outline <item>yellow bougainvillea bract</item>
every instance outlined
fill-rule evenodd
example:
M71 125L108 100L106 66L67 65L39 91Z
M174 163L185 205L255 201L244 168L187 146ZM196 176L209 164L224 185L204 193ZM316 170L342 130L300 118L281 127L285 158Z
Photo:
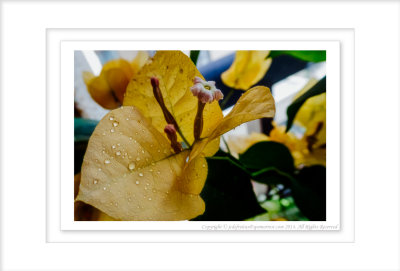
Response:
M85 83L90 94L95 101L103 107L107 109L114 109L118 107L122 104L127 85L134 74L136 74L144 65L147 61L149 57L147 53L140 51L133 61L129 62L123 59L111 60L104 65L99 76L95 76L90 72L83 72L83 78Z
M237 89L246 90L261 80L264 76L268 70L272 62L272 58L267 58L270 52L271 51L237 51L233 62L229 69L223 73L222 72L221 78L224 84L232 88Z

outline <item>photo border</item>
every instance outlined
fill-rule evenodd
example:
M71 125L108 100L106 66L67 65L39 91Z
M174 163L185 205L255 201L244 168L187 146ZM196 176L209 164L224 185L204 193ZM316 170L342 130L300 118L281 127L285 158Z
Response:
M399 91L400 3L394 0L346 1L295 1L289 0L271 1L189 1L39 1L1 0L0 4L1 20L1 147L1 209L0 268L4 270L161 270L167 267L172 270L258 270L267 268L271 270L370 270L389 271L400 270L399 208L400 204L399 167ZM85 241L75 235L66 234L61 238L49 238L46 199L46 158L51 150L45 150L46 144L46 123L53 117L46 115L45 71L46 31L56 28L134 28L143 26L150 28L208 27L241 28L299 29L310 28L351 30L353 37L353 47L341 57L355 59L356 70L344 75L350 78L353 92L349 100L344 100L343 107L351 107L353 114L342 117L351 119L341 128L355 130L357 141L353 138L343 147L355 150L345 167L351 170L356 183L344 196L350 196L355 204L351 207L353 224L347 237L322 241L286 242L270 240L260 244L252 243L257 238L262 238L270 233L255 233L239 242L203 244L197 243L181 243L156 231L150 234L156 238L137 239L138 243L122 243L129 233L121 233L120 237L98 240L95 235ZM384 188L385 203L379 203L372 199L378 182ZM371 123L377 124L384 139L377 144L378 133L371 133ZM192 20L196 14L203 14L219 20ZM26 133L25 127L32 128L32 133L23 140L18 136ZM208 232L213 237L229 236L230 233ZM151 11L151 16L144 12L137 12L136 8ZM83 236L92 235L87 231L75 232ZM28 163L20 164L22 154ZM99 235L108 235L100 231Z

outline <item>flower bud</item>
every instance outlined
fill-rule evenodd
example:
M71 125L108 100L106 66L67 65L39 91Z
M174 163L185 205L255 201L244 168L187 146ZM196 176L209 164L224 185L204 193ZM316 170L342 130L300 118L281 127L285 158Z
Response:
M171 124L169 124L165 126L164 131L166 134L171 143L171 147L174 149L175 153L178 153L182 151L182 147L180 143L178 142L177 141L177 136L175 127Z

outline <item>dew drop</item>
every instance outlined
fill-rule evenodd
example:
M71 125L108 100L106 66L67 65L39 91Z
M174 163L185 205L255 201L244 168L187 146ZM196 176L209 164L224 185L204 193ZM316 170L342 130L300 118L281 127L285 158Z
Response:
M131 170L131 171L135 169L135 165L132 161L131 164L130 162L128 166L129 170Z
M98 171L102 171L102 169L100 168L98 168Z
M112 148L115 149L117 147L114 145L112 145Z
M114 123L113 121L113 126L116 127L120 124L119 123L115 121Z
M141 178L143 175L143 173L140 172L139 175Z
M160 149L157 150L159 154L161 151Z
M110 164L110 160L107 159L103 162L106 164Z
M116 206L118 206L118 203L113 204Z
M93 181L93 184L97 184L98 182L97 178L96 180L95 178Z
M145 151L144 150L141 151L144 155Z
M112 120L110 121L114 120L114 117L113 116L110 116L109 120Z
M105 187L103 187L103 190L107 190L107 188Z
M115 131L114 128L111 128L110 131L112 133L116 132Z
M117 156L120 156L121 154L120 150L119 152L118 150L116 153Z
M132 140L132 137L129 137L129 140Z
M127 121L129 121L129 118L126 118Z
M205 168L207 166L204 164L202 164L202 167Z
M152 200L149 196L148 200L151 201Z
M138 161L140 161L140 158L138 157L135 159Z
M117 143L117 146L120 146L120 143Z

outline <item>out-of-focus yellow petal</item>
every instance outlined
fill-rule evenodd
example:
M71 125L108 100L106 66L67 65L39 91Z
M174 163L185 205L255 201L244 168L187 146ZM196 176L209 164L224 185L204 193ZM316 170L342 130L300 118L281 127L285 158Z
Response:
M92 98L99 104L103 107L107 109L112 109L116 108L121 105L118 100L112 91L106 79L102 76L94 77L96 76L89 76L92 74L85 72L83 76L87 86L88 91Z
M271 51L237 51L235 57L234 61L229 69L223 73L222 72L221 78L225 85L237 89L246 90L248 89L262 79L268 70L272 62L272 59L267 57Z
M134 73L138 72L146 62L148 58L148 54L145 52L139 52L131 64L123 59L117 59L109 61L104 65L99 76L95 76L89 72L84 72L83 75L84 82L86 83L89 93L96 102L107 109L114 109L120 106L123 102L127 86Z
M317 141L313 144L319 145L326 144L326 93L323 93L316 96L309 98L302 106L296 115L294 122L298 125L302 126L306 128L305 136L314 136Z
M195 117L197 110L198 99L191 93L190 88L193 84L193 79L197 76L204 79L191 60L186 55L179 51L158 51L150 62L145 65L138 73L134 75L128 86L124 101L124 105L132 105L138 108L142 112L144 116L150 119L152 124L162 133L167 123L164 118L162 111L153 94L153 90L150 81L151 77L156 77L160 82L159 86L163 96L165 104L168 109L174 117L184 136L191 145L194 140L193 130ZM222 112L217 101L206 105L203 114L204 125L201 137L207 136L222 119ZM178 134L178 138L181 142L182 140ZM214 148L209 153L216 150Z
M173 153L168 140L149 123L139 110L132 106L125 106L110 112L101 120L90 138L82 166L81 179L77 201L82 201L97 208L111 217L118 220L185 220L193 218L203 213L205 209L205 204L199 195L204 184L207 174L207 169L204 158L198 158L188 163L189 150L184 151L178 154Z
M227 141L231 154L235 156L236 157L238 157L238 154L244 153L247 149L256 143L263 141L268 141L269 137L264 134L260 133L256 133L254 132L249 135L245 136L242 135L230 136Z

